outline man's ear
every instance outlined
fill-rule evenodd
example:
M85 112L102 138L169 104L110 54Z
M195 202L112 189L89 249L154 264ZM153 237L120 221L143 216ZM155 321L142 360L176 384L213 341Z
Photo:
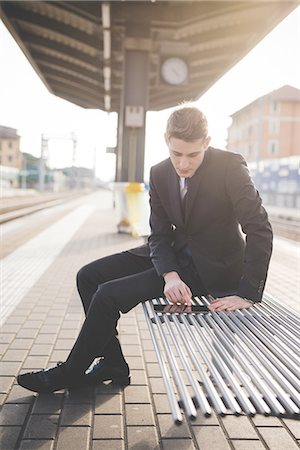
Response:
M165 142L168 147L169 145L169 140L167 136L167 134L165 131L164 136Z
M206 149L207 149L210 143L211 139L210 135L209 137L208 135L206 139L205 138L205 143Z

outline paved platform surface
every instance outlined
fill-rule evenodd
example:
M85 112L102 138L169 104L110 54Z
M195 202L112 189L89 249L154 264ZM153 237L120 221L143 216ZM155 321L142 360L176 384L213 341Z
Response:
M3 407L1 415L1 450L23 449L34 450L123 450L127 449L202 450L258 450L262 449L279 450L292 450L300 447L300 423L294 420L269 418L258 415L252 418L231 416L206 418L199 416L195 422L186 421L182 426L176 427L172 421L163 383L141 306L121 317L119 324L120 337L125 355L131 367L132 384L122 391L107 383L92 389L84 389L71 392L63 391L49 395L35 395L17 385L15 379L18 373L41 369L65 359L79 331L83 318L80 301L75 288L75 276L78 269L84 264L94 259L138 245L142 240L115 233L116 216L112 208L111 193L103 191L86 197L84 201L64 216L58 215L55 222L2 259L3 271L3 308L8 306L6 319L1 330L0 396ZM266 290L293 308L299 310L299 244L278 238L274 244L274 252ZM18 236L18 230L15 224L15 232Z

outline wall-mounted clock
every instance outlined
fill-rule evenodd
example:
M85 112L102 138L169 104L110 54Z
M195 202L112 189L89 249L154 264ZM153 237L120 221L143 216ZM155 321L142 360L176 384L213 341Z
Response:
M163 80L167 83L173 85L181 85L187 83L189 71L187 62L183 58L175 56L166 58L161 65L161 75Z

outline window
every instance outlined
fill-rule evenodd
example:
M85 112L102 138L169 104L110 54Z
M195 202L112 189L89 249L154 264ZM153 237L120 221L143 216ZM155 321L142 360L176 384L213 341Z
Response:
M270 109L272 113L278 113L280 109L280 103L279 103L276 101L271 101L270 105Z
M10 148L10 150L13 146L12 142L9 142L8 144L8 148Z
M271 155L277 154L279 152L279 148L278 141L276 140L271 140L270 142L269 140L268 150Z
M273 119L271 118L269 122L269 130L270 134L278 134L279 132L280 124L279 119Z

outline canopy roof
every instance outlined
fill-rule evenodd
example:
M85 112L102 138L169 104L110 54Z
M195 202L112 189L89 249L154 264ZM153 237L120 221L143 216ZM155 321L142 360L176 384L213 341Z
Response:
M115 111L120 110L124 80L125 49L146 50L150 52L149 83L149 110L158 110L172 106L184 100L194 100L198 98L234 65L274 27L298 5L300 1L252 1L114 1L110 2L90 1L1 1L1 15L4 22L51 93L83 107ZM161 80L160 67L162 59L171 55L183 56L189 66L189 82L179 86L168 85Z

